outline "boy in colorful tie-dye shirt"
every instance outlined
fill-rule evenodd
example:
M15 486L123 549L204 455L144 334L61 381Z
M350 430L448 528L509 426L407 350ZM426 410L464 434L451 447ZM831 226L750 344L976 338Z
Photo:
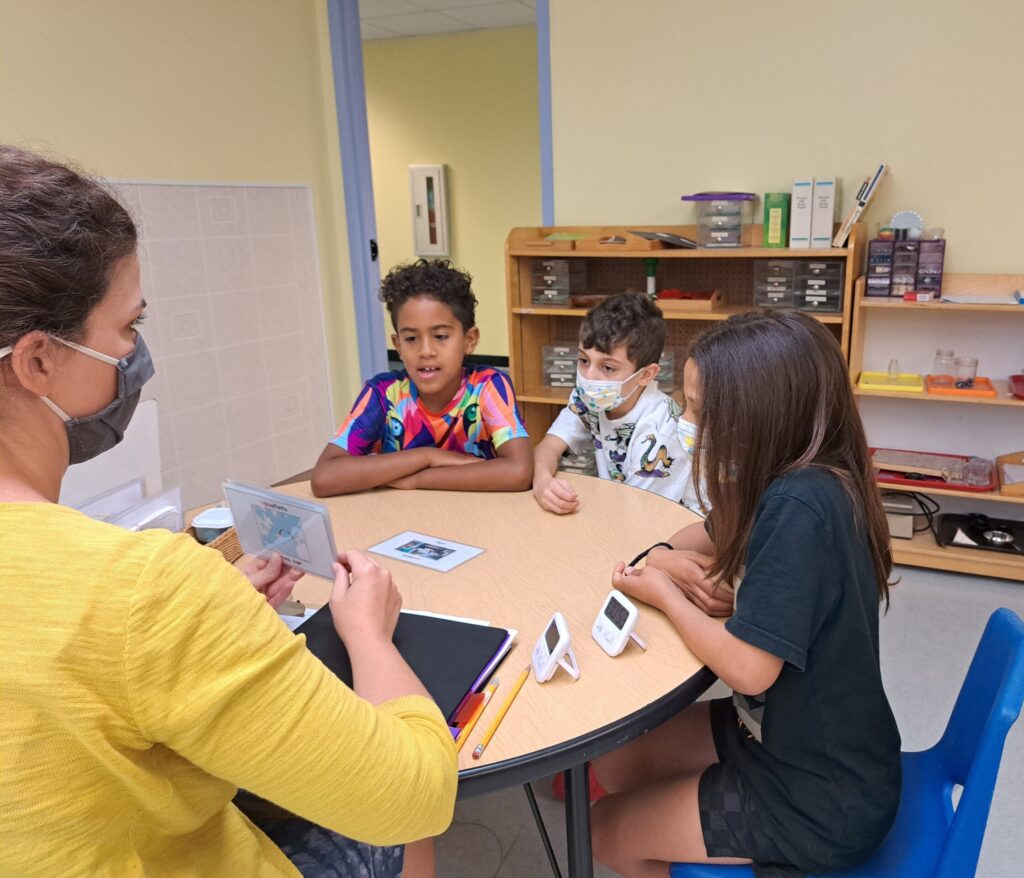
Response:
M392 269L382 284L380 295L388 309L395 331L391 340L406 369L375 376L365 384L347 418L318 459L312 478L312 492L321 497L383 486L478 491L517 491L531 488L534 461L528 436L518 412L513 386L506 374L486 366L463 366L464 357L472 353L480 338L475 323L475 300L469 275L454 268L448 260L422 261Z

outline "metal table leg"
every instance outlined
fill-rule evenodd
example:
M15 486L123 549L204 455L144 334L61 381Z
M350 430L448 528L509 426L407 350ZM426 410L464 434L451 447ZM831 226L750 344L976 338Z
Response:
M530 783L526 783L524 787L533 816L542 840L543 845L551 867L554 878L562 878L562 874L552 847L548 833L538 806Z
M593 868L590 819L589 784L589 764L583 763L565 771L565 792L568 858L568 878L593 878Z

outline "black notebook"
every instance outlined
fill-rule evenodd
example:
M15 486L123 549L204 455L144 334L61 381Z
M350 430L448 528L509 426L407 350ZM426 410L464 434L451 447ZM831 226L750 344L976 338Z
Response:
M450 723L459 704L480 680L483 673L496 657L511 634L506 629L410 613L401 613L392 641L421 681ZM351 664L345 648L334 627L329 605L325 606L296 628L296 633L306 634L308 648L337 676L351 687L353 681Z

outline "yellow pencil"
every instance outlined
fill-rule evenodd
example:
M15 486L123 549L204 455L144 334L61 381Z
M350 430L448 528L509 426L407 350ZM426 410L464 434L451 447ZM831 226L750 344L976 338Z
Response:
M531 665L527 665L521 673L514 686L485 735L482 741L474 750L472 755L474 759L479 759L492 738L511 705L529 676Z
M498 687L500 682L498 677L494 677L487 686L483 694L483 698L470 718L460 733L456 746L457 752L461 751L462 747L468 738L491 698Z

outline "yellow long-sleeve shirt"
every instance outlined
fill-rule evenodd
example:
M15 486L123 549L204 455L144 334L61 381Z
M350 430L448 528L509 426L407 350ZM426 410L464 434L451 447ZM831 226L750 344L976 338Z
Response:
M307 651L303 637L292 635L242 574L187 536L158 531L131 533L51 503L0 503L0 876L192 876L293 876L299 874L283 854L230 803L237 787L243 787L329 829L371 844L396 844L439 833L451 822L457 781L457 760L444 718L429 699L408 696L375 707L352 692Z

